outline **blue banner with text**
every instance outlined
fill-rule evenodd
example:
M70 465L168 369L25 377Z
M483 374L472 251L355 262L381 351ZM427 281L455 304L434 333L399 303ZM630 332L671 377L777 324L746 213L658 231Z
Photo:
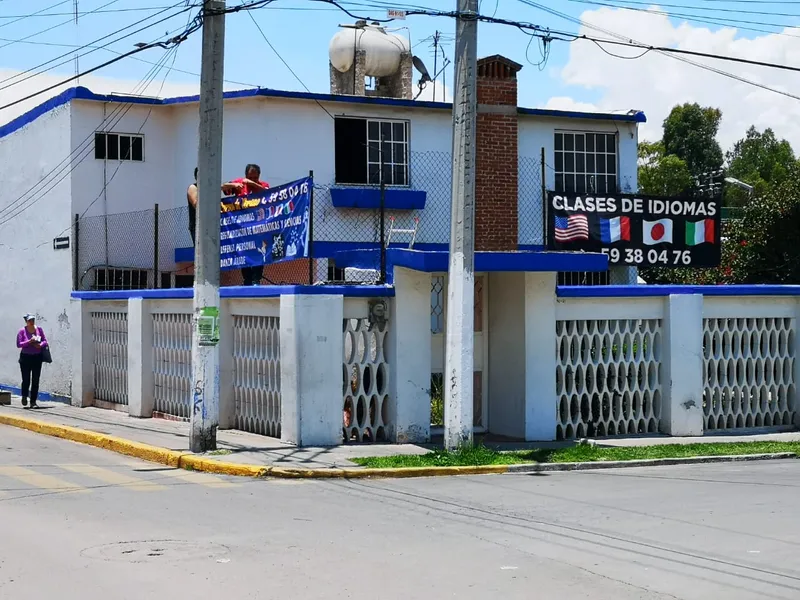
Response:
M265 265L309 256L309 239L310 197L313 184L313 179L309 177L269 189L262 193L239 197L222 198L220 246L221 270L228 270Z

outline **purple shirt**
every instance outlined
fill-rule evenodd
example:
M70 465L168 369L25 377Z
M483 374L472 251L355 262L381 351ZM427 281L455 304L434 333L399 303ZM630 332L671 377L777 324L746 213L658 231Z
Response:
M43 331L40 327L36 327L36 334L31 334L28 332L27 327L23 327L17 334L17 347L21 349L22 354L31 355L36 355L41 354L42 348L48 345L46 337ZM39 335L41 339L40 347L32 344L32 335Z

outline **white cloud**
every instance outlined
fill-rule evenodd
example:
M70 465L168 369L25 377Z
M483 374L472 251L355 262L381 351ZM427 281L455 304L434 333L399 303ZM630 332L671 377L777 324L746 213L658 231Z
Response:
M778 136L788 139L796 150L800 152L800 101L716 74L654 52L635 60L624 60L609 56L588 40L571 43L568 64L559 72L563 82L596 91L597 99L591 104L577 103L567 98L553 98L547 105L560 108L593 106L602 111L640 109L647 115L648 123L642 126L640 139L660 139L662 122L674 105L686 102L695 102L720 108L723 114L719 137L723 150L727 150L752 124L761 129L772 126ZM796 29L784 30L789 35L767 34L751 39L741 38L736 30L728 28L716 31L686 23L673 25L666 16L616 9L603 8L584 12L582 18L585 22L650 45L669 47L791 65L800 65L800 39ZM764 68L705 58L686 57L696 62L711 66L764 85L800 96L800 73ZM640 55L642 50L606 45L606 49L613 53L630 57ZM584 26L580 33L607 39L608 35Z
M191 95L199 93L199 83L179 83L165 82L162 89L162 77L158 77L145 87L138 81L118 79L89 75L61 86L8 108L0 110L0 124L6 123L71 87L82 86L96 93L105 94L113 93L165 97ZM21 81L16 85L0 90L0 107L55 84L64 79L64 74L42 74L23 81L19 71L0 68L0 81L10 79L0 85L0 87L6 86Z
M448 86L444 86L441 82L437 81L435 91L436 96L435 99L438 102L452 102L453 98L452 91ZM433 83L428 83L421 93L416 99L420 101L434 101L434 88ZM415 88L413 92L415 96L418 92L418 88Z
M596 105L589 103L576 101L570 97L560 96L556 96L549 99L544 108L554 110L572 111L581 112L597 112L601 110Z

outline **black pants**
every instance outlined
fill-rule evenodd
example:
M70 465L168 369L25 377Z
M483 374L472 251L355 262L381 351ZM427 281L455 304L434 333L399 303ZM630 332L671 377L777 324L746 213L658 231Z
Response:
M242 268L243 286L249 286L260 285L263 274L263 266L258 266L254 267L246 267Z
M22 376L21 395L23 399L30 398L31 402L35 403L38 398L39 384L43 361L41 355L35 355L21 354L19 361Z

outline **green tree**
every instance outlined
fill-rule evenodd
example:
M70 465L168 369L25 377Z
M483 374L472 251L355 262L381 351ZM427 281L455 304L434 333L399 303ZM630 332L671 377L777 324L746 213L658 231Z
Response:
M685 161L673 154L666 154L663 142L659 141L653 143L644 141L639 144L638 151L639 164L638 171L639 192L644 194L673 196L682 194L693 185L693 179Z
M768 192L751 200L742 210L741 219L727 221L722 231L723 239L721 262L719 267L710 269L647 269L642 271L642 277L649 283L722 284L800 284L800 246L797 242L800 237L800 167L795 163L790 166L783 181L768 186Z
M710 107L701 107L698 103L686 104L675 106L663 123L663 142L666 155L673 154L684 161L693 177L702 173L720 169L723 163L723 154L720 146L716 139L722 115L721 110Z
M754 186L753 196L762 196L766 194L771 184L778 184L784 181L796 160L792 147L788 141L777 139L772 129L768 128L761 133L752 125L746 133L745 137L736 142L731 150L726 153L727 175ZM744 205L748 199L748 193L738 188L727 187L725 205Z

